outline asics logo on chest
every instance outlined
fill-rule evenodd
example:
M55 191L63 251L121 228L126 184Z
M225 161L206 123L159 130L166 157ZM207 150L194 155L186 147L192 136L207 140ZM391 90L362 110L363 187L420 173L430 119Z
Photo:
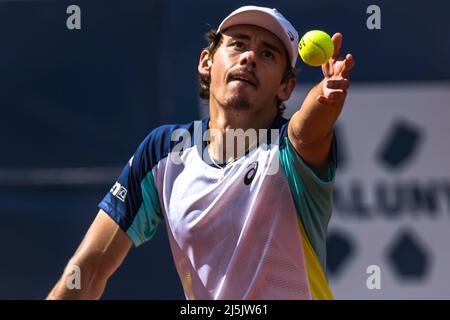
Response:
M256 175L258 167L258 161L253 161L255 162L250 163L247 168L250 168L247 172L244 178L244 182L246 185L250 185Z

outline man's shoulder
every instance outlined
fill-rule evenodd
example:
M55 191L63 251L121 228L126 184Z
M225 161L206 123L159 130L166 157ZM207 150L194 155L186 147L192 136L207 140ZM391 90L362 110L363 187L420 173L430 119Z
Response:
M202 136L202 133L206 128L208 120L206 119L198 120L183 124L165 124L156 127L150 131L140 145L140 149L147 153L152 158L152 162L157 162L168 155L176 145L182 142L192 144L197 132Z
M277 137L279 138L279 142L276 144L279 144L280 148L284 148L285 146L285 139L287 136L287 129L291 118L287 119L280 115L278 115L274 120L272 124L270 129L278 132Z
M193 133L196 128L202 128L207 120L206 118L204 119L191 121L191 122L183 124L164 124L154 128L147 135L146 139L163 139L174 134L179 134L185 131Z

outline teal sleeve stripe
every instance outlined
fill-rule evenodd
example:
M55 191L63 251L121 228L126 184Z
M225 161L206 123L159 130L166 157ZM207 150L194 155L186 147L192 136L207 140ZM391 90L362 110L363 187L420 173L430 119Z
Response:
M141 183L142 197L142 203L131 225L127 231L127 235L131 238L135 246L138 246L144 242L150 240L154 235L160 221L162 221L162 214L159 202L159 199L153 176L152 171L149 171Z
M280 161L289 182L291 192L298 215L311 244L325 273L326 259L326 229L331 216L332 204L332 189L334 182L336 168L335 153L334 151L335 145L333 141L333 148L327 170L327 179L324 180L317 176L314 172L303 160L297 152L287 137L285 137L285 147L280 150Z

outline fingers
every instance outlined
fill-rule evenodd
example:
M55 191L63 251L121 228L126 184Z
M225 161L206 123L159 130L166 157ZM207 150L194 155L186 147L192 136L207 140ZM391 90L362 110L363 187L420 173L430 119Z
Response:
M345 58L342 58L336 61L334 61L333 66L333 74L331 75L330 76L331 72L327 73L330 78L332 75L343 78L348 79L350 71L352 70L355 64L355 60L351 54L347 54Z
M347 54L345 58L344 64L342 72L342 76L345 78L348 78L349 74L349 73L353 68L355 64L355 61L352 55L351 54Z
M339 100L344 99L347 93L345 90L335 90L329 94L328 97L330 100L334 101L334 102Z
M332 36L332 40L334 45L334 51L332 57L332 58L336 60L338 59L340 55L340 51L342 44L342 39L343 37L341 33L336 33Z
M330 99L328 99L324 96L323 95L319 95L317 99L320 104L329 105L333 103L328 100Z
M350 82L348 79L341 79L337 80L327 80L326 83L326 87L330 89L333 89L346 90L349 88Z
M326 63L322 65L322 71L324 76L327 77L331 77L333 74L333 66L330 58Z
M333 35L332 39L334 46L334 50L333 55L326 63L322 65L322 71L325 78L339 78L348 79L350 71L352 70L355 64L355 60L351 54L346 54L345 57L341 57L340 54L343 38L342 34L338 32ZM337 86L335 87L328 87L331 89L344 89L348 88L348 83L345 82L341 83L329 84L332 86Z
M319 95L317 99L319 103L327 105L332 105L339 101L341 101L345 99L347 93L346 90L333 90L332 92L327 95Z

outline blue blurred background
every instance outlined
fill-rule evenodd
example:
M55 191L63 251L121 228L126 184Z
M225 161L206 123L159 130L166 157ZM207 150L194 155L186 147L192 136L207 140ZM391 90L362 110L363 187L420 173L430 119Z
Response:
M322 29L332 34L338 31L344 34L343 52L351 52L358 62L352 76L353 83L362 85L402 83L407 86L418 82L443 83L450 81L450 45L448 17L450 2L442 0L418 1L324 1L204 1L147 0L121 1L90 0L86 1L0 1L0 88L1 95L0 138L0 249L0 299L43 299L54 284L98 211L97 204L111 187L120 169L128 160L139 143L152 128L161 124L189 122L200 117L197 66L200 51L205 46L204 33L218 26L221 20L233 10L243 5L252 4L276 7L295 25L300 34L312 29ZM164 227L160 227L154 239L137 249L132 249L127 259L110 281L103 298L149 298L164 299L184 298L173 264ZM298 83L311 85L322 76L318 69L308 67L298 62ZM366 8L372 4L381 6L382 30L368 30ZM81 9L81 30L68 30L66 7L76 3ZM442 149L449 150L447 142Z

